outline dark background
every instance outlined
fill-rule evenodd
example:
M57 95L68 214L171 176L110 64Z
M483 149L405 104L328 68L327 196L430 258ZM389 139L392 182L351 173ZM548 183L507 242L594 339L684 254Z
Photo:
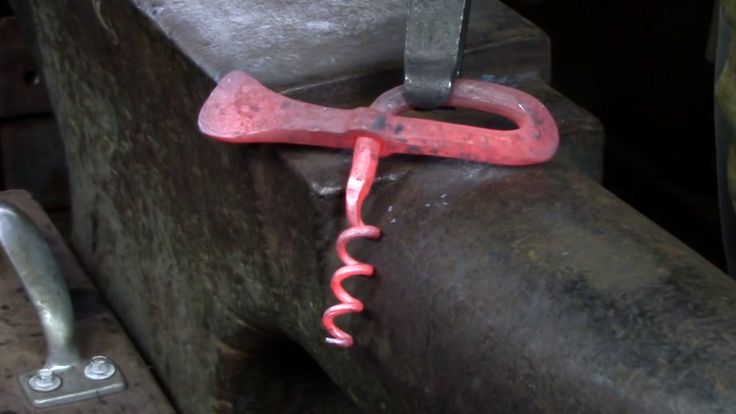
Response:
M712 0L681 1L642 0L511 0L505 2L543 29L552 38L553 86L578 104L589 110L602 121L606 131L604 186L725 270L725 262L721 240L717 195L713 117L714 45L709 45L715 4Z

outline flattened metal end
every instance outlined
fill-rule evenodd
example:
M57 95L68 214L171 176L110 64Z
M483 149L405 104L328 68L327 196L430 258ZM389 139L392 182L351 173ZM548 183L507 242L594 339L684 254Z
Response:
M211 137L222 140L235 139L253 130L262 123L263 114L272 114L283 98L269 90L249 75L241 71L232 71L221 79L204 104L199 114L198 125L201 132Z

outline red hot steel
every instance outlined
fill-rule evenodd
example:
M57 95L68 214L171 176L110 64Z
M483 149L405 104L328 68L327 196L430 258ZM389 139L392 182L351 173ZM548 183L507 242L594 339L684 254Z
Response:
M454 158L501 165L520 166L540 163L549 160L555 153L558 146L558 130L553 118L543 104L528 94L511 88L487 82L462 79L457 80L446 106L473 109L503 116L514 122L518 128L510 130L495 130L423 119L403 117L398 114L409 109L400 86L383 94L368 108L344 110L310 104L290 99L269 90L244 72L234 71L221 80L204 105L199 116L200 131L214 139L231 143L284 143L348 149L354 148L353 164L346 189L346 213L350 227L341 233L336 243L337 254L343 264L332 277L331 288L339 302L324 313L323 325L330 334L326 342L347 348L353 344L353 337L335 325L334 319L340 315L362 311L364 305L342 287L343 280L355 276L372 276L374 271L372 265L358 262L347 253L347 244L356 238L379 238L380 229L364 224L361 215L361 206L373 183L379 158L398 153Z

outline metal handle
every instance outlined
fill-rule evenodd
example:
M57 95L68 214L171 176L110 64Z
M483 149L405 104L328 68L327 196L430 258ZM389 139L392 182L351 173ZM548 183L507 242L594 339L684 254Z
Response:
M47 345L48 354L44 367L53 370L64 369L80 362L80 356L74 342L74 320L72 306L67 287L61 270L47 243L38 229L24 213L7 203L0 203L0 243L13 267L22 281L24 287L39 317Z
M40 230L28 216L15 206L5 202L0 202L0 244L12 266L20 278L40 320L47 346L47 357L42 369L19 375L19 383L32 404L37 407L49 407L118 392L126 388L124 378L113 362L104 356L96 356L87 361L82 359L74 341L74 318L71 300L62 270Z

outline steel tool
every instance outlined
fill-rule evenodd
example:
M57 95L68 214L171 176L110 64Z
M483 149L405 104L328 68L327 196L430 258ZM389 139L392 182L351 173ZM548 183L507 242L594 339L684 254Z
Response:
M460 74L471 0L410 0L408 4L407 23L404 58L405 96L411 106L418 109L432 109L446 104L450 96L455 78Z

